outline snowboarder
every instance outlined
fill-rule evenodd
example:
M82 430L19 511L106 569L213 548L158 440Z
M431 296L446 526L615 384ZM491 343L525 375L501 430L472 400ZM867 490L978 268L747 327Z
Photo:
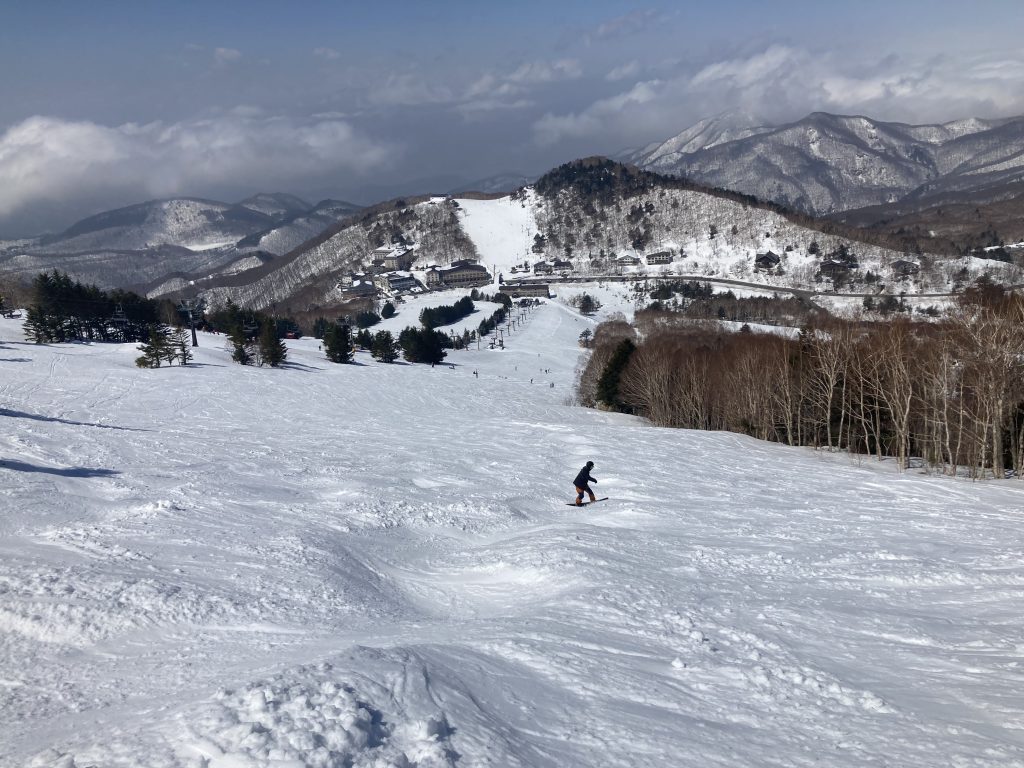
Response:
M590 471L594 465L594 461L588 461L573 481L578 495L574 504L581 507L584 493L588 494L590 502L596 501L596 496L589 486L589 482L597 483L596 479L590 476Z

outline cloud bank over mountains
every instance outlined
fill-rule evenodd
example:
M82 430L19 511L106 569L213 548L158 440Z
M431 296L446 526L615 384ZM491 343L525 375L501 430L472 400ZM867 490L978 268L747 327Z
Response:
M257 190L272 182L282 188L304 183L310 177L338 174L371 174L397 160L396 148L358 133L347 121L330 116L301 119L253 114L240 110L226 116L168 124L159 122L113 126L41 116L30 117L0 134L0 217L9 216L35 203L60 200L70 195L82 196L151 198L194 194L198 190L235 186Z
M854 63L845 58L782 45L773 45L752 55L712 62L694 71L661 72L656 67L646 73L650 78L639 80L618 93L598 99L576 112L547 112L533 124L535 139L541 146L590 137L607 138L618 136L623 143L635 143L641 131L670 136L698 119L732 110L757 115L769 122L788 122L815 111L866 115L885 120L916 123L939 123L967 117L994 117L1024 114L1024 58L1019 55L958 57L947 55L913 63L892 55L879 63ZM618 67L605 76L611 82L624 82ZM693 104L702 105L702 116L694 116ZM638 77L643 75L635 61L629 65Z
M420 4L347 8L312 0L317 12L280 15L229 0L210 10L200 31L184 8L156 17L141 6L49 15L29 5L12 10L10 21L26 33L0 49L0 67L20 74L0 81L0 237L68 226L77 217L152 197L179 195L240 199L258 190L291 192L306 198L341 197L365 204L396 195L441 191L499 173L537 174L570 159L595 154L612 154L673 136L701 119L736 110L768 123L786 123L818 110L915 124L1024 115L1024 55L1015 44L1015 24L1024 22L1024 6L1005 0L980 0L971 8L945 0L865 1L856 7L823 6L806 0L770 7L748 0L724 0L709 7L640 7L618 0L560 4L478 5L471 14Z

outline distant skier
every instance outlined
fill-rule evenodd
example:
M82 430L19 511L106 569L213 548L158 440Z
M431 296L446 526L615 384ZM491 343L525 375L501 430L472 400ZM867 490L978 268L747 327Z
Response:
M594 466L594 461L588 461L578 474L574 480L574 485L577 492L576 505L581 507L584 494L588 494L590 502L596 501L596 496L589 486L589 482L597 483L597 480L590 475L590 471Z

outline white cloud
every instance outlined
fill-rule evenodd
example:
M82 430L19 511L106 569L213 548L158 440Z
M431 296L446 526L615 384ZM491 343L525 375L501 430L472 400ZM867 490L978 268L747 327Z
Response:
M575 113L548 112L533 125L536 143L547 146L568 139L599 139L620 146L672 136L699 119L730 110L741 110L770 121L783 122L800 118L813 111L868 115L878 119L917 123L942 122L970 116L995 117L1024 114L1024 55L1004 53L970 57L948 55L921 61L908 61L895 57L878 60L852 58L849 54L817 53L789 46L773 45L750 56L717 61L689 71L682 66L661 79L640 82L617 94L599 99Z
M368 97L370 102L378 106L419 106L451 103L455 98L452 92L447 86L435 82L416 73L397 73L388 75L386 80L370 90Z
M655 9L640 9L609 20L599 25L592 35L598 40L607 40L622 37L643 31L652 25L656 20L660 18L660 14Z
M664 82L657 80L637 83L628 91L595 102L579 113L559 116L549 113L540 118L534 125L536 140L542 145L551 145L568 138L581 138L601 133L609 123L619 120L625 114L632 113L659 98L664 91Z
M821 86L828 104L873 116L879 113L892 114L891 118L914 122L941 122L964 117L995 117L1021 114L1024 110L1024 57L1012 58L964 58L944 57L919 65L896 61L884 71L858 76L840 72L830 73L821 79Z
M327 60L335 60L340 58L340 52L330 47L318 47L313 49L313 56L319 58Z
M217 62L223 64L239 60L242 56L241 52L236 49L230 48L219 47L214 49L214 57Z
M522 110L534 106L536 102L525 98L510 100L495 98L480 98L457 105L454 109L468 120L479 119L493 112L504 111Z
M633 60L610 70L606 75L605 79L610 82L615 82L635 78L640 72L641 67L638 61Z
M784 46L774 45L762 52L745 59L736 59L713 63L700 70L691 80L692 85L696 87L711 84L719 87L723 85L743 88L762 83L766 80L776 80L783 73L806 65L806 54Z
M582 76L582 68L579 62L573 59L563 59L550 62L539 60L523 63L513 72L506 77L509 82L523 84L532 84L545 83L576 79Z
M514 71L503 75L488 73L483 74L466 89L461 102L455 108L464 116L478 116L484 113L499 110L525 109L536 102L527 96L535 87L581 78L582 68L579 62L573 59L561 59L553 61L536 60L522 63Z
M256 116L244 110L212 119L173 123L128 124L112 127L84 121L72 122L39 115L25 120L0 135L0 216L7 216L39 201L67 202L116 191L150 196L199 193L212 186L263 187L269 180L281 184L331 172L371 172L387 165L394 155L394 149L358 134L348 122L328 117L303 119Z

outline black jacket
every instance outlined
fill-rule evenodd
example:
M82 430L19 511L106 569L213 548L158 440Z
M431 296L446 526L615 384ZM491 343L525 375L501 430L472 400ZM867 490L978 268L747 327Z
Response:
M574 480L575 487L580 488L585 488L588 482L597 482L597 480L590 476L588 467L584 466Z

